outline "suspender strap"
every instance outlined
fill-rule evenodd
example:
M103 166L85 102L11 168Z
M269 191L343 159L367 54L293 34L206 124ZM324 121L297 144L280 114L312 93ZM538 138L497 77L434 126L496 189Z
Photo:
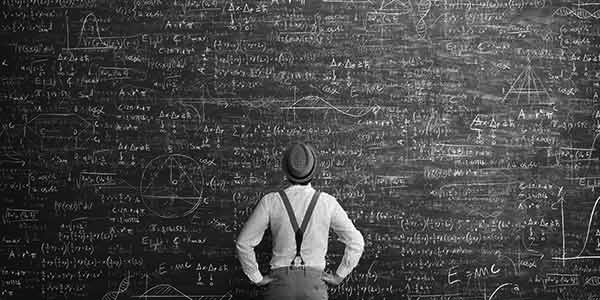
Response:
M308 223L312 215L318 199L320 194L320 192L319 191L315 191L315 192L308 207L304 217L303 220L300 230L303 232L305 232L308 225Z
M282 200L286 208L292 226L295 233L296 249L296 257L300 257L302 266L304 262L300 254L302 241L303 241L303 236L313 212L320 194L319 190L315 192L305 214L301 227L299 228L296 218L288 198L284 191L280 191L279 193ZM295 263L295 259L291 263L293 266Z
M279 193L282 200L285 206L290 220L293 228L294 232L297 232L299 229L297 221L294 213L288 198L284 191L280 191Z

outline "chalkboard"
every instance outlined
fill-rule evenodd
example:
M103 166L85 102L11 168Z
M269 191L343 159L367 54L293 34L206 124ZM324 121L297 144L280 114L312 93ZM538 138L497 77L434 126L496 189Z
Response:
M280 167L281 153L291 141L305 141L314 144L320 156L319 174L312 185L336 197L365 238L365 252L358 266L340 286L329 288L330 299L469 300L600 300L600 140L600 4L586 0L0 0L0 192L1 196L0 299L260 299L262 290L249 284L235 256L234 240L260 198L287 185ZM326 269L335 270L344 252L332 231ZM256 250L262 272L267 273L271 244L269 234Z

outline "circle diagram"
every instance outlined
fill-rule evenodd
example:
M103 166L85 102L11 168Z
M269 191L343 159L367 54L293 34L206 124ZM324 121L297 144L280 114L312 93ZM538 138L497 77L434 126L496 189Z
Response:
M140 192L144 203L152 213L163 218L175 218L187 216L192 213L203 203L202 198L202 191L203 182L202 167L200 163L188 156L178 154L160 155L152 160L146 165L143 171L140 186Z

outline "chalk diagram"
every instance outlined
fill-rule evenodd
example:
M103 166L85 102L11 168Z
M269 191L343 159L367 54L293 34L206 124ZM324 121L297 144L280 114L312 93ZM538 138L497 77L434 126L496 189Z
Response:
M405 13L405 14L409 13L412 8L410 1L404 0L382 0L379 4L379 10L392 10L401 13Z
M200 163L188 156L176 154L158 156L150 161L143 170L142 177L140 184L140 192L144 203L152 213L163 218L175 218L187 216L192 213L203 203L202 191L203 180L202 167Z
M564 211L561 207L561 215L563 222L563 242L562 257L552 257L553 260L566 261L572 260L593 259L600 259L600 213L598 213L598 205L600 202L600 197L598 197L595 202L589 216L586 234L586 237L581 249L577 255L569 257L566 256L566 250L564 236Z
M142 295L131 296L134 298L149 299L147 298L156 299L167 300L171 299L204 300L228 300L232 299L232 295L228 292L223 295L187 295L171 285L167 284L160 284L146 290Z
M518 105L553 105L555 102L546 89L541 81L535 73L530 64L529 63L512 84L510 88L502 100L502 103Z
M76 47L70 47L70 28L68 11L67 10L65 28L66 26L66 47L61 50L68 52L78 50L92 50L97 51L114 50L117 48L106 41L117 39L123 40L133 38L136 36L112 37L107 37L103 38L100 33L100 27L98 17L93 13L87 14L84 18L80 29ZM133 68L125 67L99 66L96 74L98 81L105 81L129 79L141 81L147 79L147 73ZM80 93L80 98L90 98L93 94L93 89L90 95ZM59 68L63 67L59 63Z
M101 38L98 20L94 13L90 13L84 18L83 23L81 27L79 35L78 46L80 47L84 46L85 39L87 38L84 33L87 32L92 32L95 36L90 37L97 40L94 41L95 46L101 47L105 47L110 48Z
M596 9L595 11L591 11L583 7L586 6L600 6L600 3L584 3L578 2L580 3L574 4L578 7L574 9L567 7L559 7L553 12L552 16L559 16L568 17L572 16L583 20L592 18L593 19L600 19L600 9Z
M192 300L231 300L233 296L228 292L222 295L187 295L171 285L167 284L158 284L148 289L148 276L145 276L146 280L146 291L140 295L131 296L132 298L151 299L170 300L168 299L179 300L183 299ZM119 298L119 294L123 294L129 289L132 276L129 275L121 280L116 290L105 293L101 300L116 300Z
M600 276L592 276L588 278L583 285L586 286L592 286L596 287L600 286Z
M588 161L588 167L590 167L593 160L594 161L600 160L600 134L596 134L589 149L591 152Z
M500 299L499 297L495 297L501 290L505 290L511 292L509 293L517 294L520 290L519 285L514 283L505 283L498 286L489 297L488 300L493 300Z
M118 299L119 294L126 292L129 287L130 283L130 276L126 276L128 277L123 278L119 284L117 290L107 292L102 298L102 300L114 300Z
M427 33L429 27L426 22L425 19L429 14L431 10L432 6L432 2L429 0L419 0L416 5L417 9L416 12L416 16L418 19L416 23L416 31L419 37L423 39Z
M429 26L425 20L430 14L433 4L432 0L416 0L414 6L412 1L408 0L357 0L325 0L323 1L329 3L352 4L369 4L373 6L372 10L367 12L367 19L371 16L395 16L414 15L415 21L414 20L417 35L420 39L424 39L428 31L429 27L437 22L437 20L432 23ZM400 25L387 23L388 24L372 24L379 27L382 26L389 26ZM382 33L383 35L383 27L381 27Z
M77 136L91 126L91 123L79 115L74 113L43 113L37 115L31 119L26 121L25 126L39 136L49 138L73 137ZM48 126L50 122L54 122L67 123L72 126L59 129L52 128L52 126Z
M431 0L417 0L413 6L412 1L400 0L381 0L381 3L375 3L368 1L376 7L374 11L368 11L367 16L371 15L375 16L379 15L386 16L401 16L413 14L415 19L414 24L418 38L424 39L429 29L430 25L427 24L426 19L430 14L433 5ZM400 24L380 24L380 26L389 26L398 25Z
M79 147L80 140L86 139L81 136L91 127L92 123L75 113L41 113L30 119L25 119L23 124L15 125L14 132L23 138L28 140L28 143L39 144L41 151L61 149L70 149ZM3 131L0 136L10 133ZM20 127L23 131L19 132L16 127ZM4 138L11 140L8 136Z
M67 12L66 19L66 48L63 48L63 50L114 50L114 47L108 45L102 38L100 34L100 28L99 24L98 19L94 13L90 13L85 16L80 30L78 39L77 43L77 47L70 47L70 37L69 16ZM86 33L91 33L91 36L90 36Z
M320 110L333 110L346 116L356 118L360 118L372 113L376 115L381 109L380 105L364 106L336 106L324 99L318 96L305 96L295 101L289 106L280 107L280 109L285 110L299 111L300 110L311 110L315 111Z

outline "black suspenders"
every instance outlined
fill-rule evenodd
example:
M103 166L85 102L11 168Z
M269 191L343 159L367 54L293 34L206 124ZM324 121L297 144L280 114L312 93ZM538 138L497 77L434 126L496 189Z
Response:
M288 198L284 191L280 191L279 193L282 200L285 206L295 234L296 248L296 257L292 260L291 265L295 265L295 260L299 257L301 261L301 265L304 265L304 261L300 254L302 241L303 241L303 236L313 212L320 194L320 191L315 191L311 201L306 211L301 227L299 227L294 213Z

